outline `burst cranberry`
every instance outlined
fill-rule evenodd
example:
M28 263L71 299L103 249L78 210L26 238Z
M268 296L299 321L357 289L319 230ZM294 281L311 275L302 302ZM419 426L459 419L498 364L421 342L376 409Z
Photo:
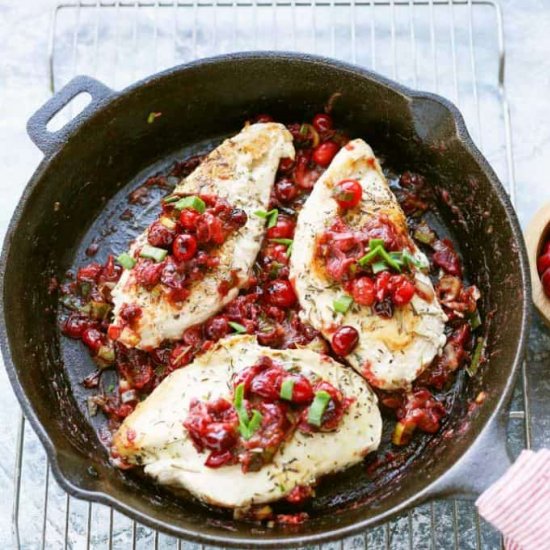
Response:
M283 179L278 181L275 185L275 194L280 201L285 202L290 202L295 199L298 194L298 190L295 184L291 181L287 179Z
M105 264L98 278L98 283L117 282L120 277L122 273L122 266L115 264L114 256L109 255Z
M320 113L314 116L313 125L317 132L322 133L329 131L333 128L333 121L331 116L324 113Z
M78 313L71 313L62 326L62 330L65 335L71 338L78 339L82 337L82 332L90 326L90 320L86 317Z
M288 157L281 159L279 165L279 171L285 173L289 171L293 168L294 164L294 160Z
M94 353L98 352L103 342L103 337L101 332L95 328L90 327L85 329L82 333L82 340L89 349Z
M178 235L174 241L172 249L174 257L178 261L187 261L194 257L197 250L197 240L191 235L185 234L181 234L183 235Z
M267 284L265 288L266 300L272 305L284 308L293 306L296 301L296 296L293 288L291 284L288 280L277 279Z
M169 358L169 362L171 369L175 369L183 366L187 364L191 361L192 357L192 351L189 345L185 344L178 344L172 351Z
M195 210L191 209L183 209L180 214L179 218L179 222L183 228L190 231L194 231L196 228L197 222L201 215L200 213Z
M539 275L542 275L550 266L550 253L546 253L538 257L537 263L537 267Z
M142 310L140 307L133 304L124 304L120 311L120 317L125 321L131 325L135 323L142 315Z
M295 226L295 222L289 218L285 216L279 216L277 222L275 226L268 229L267 233L267 237L271 239L278 238L292 238L294 232Z
M205 327L205 332L208 339L217 341L225 336L229 333L230 328L226 317L218 316L213 318L208 321Z
M435 252L432 257L434 264L440 267L449 274L461 277L462 271L460 259L451 241L447 239L434 241L433 247Z
M100 264L96 263L92 263L79 269L77 273L77 281L82 282L89 282L91 283L96 282L103 268Z
M414 284L405 277L401 275L393 276L391 282L392 290L392 301L396 306L401 307L407 304L411 301L413 297L415 292L415 288Z
M371 306L373 304L375 297L375 286L372 280L368 276L363 276L358 278L353 281L352 288L352 294L354 301L361 305L367 306Z
M320 166L324 167L328 167L334 157L338 151L340 146L333 142L329 141L321 144L316 147L313 152L312 157L313 161Z
M342 326L333 334L331 343L333 351L338 355L345 356L352 352L359 340L359 335L356 329L350 326Z
M197 222L196 232L197 240L201 243L213 242L216 244L222 244L224 241L223 227L220 219L208 212L207 212L201 216Z
M360 184L357 180L349 179L345 179L337 184L334 190L334 197L339 206L344 209L348 209L356 207L360 203L362 196L362 188Z
M233 424L225 422L213 422L206 427L202 435L205 447L211 450L218 451L223 451L233 447L237 440L237 435L235 430Z
M382 302L389 294L390 290L390 286L391 274L387 271L383 271L376 275L375 285L376 299L378 302Z
M139 285L149 288L154 286L160 282L161 275L164 267L164 263L156 263L146 259L140 259L137 264L134 270L136 281Z
M153 246L163 248L169 248L172 243L174 239L175 233L174 231L168 228L159 221L155 221L149 228L148 233L148 242Z
M226 464L232 463L234 461L234 457L230 450L226 451L220 452L211 452L205 462L205 466L212 468L218 468Z
M282 381L286 374L285 370L275 366L259 372L251 381L250 386L250 392L272 401L279 399Z

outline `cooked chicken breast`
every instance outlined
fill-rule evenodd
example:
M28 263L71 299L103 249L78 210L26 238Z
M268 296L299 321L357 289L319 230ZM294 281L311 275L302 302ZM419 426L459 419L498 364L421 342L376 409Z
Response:
M192 285L190 294L184 302L174 305L167 298L167 289L159 285L150 290L136 283L134 270L125 270L112 293L114 305L114 326L124 325L120 317L121 308L125 305L138 305L142 312L140 320L131 327L126 326L118 338L125 346L146 349L156 348L163 340L179 339L186 328L205 321L232 300L247 281L252 267L259 250L265 227L265 220L255 215L256 211L266 209L281 157L295 157L291 133L280 123L260 123L247 126L237 135L225 141L206 158L195 171L181 182L173 192L178 195L216 195L226 200L232 205L245 211L248 217L246 224L233 234L221 245L218 252L219 266L211 271L201 280ZM135 240L130 250L131 256L147 242L147 231ZM218 292L219 282L231 280L234 286L223 296Z
M377 448L380 442L382 423L375 396L366 382L351 369L344 367L325 355L320 355L308 349L276 350L259 346L253 336L244 335L223 339L210 351L196 359L192 364L169 375L154 391L124 422L113 439L113 449L128 462L145 466L145 472L162 484L186 489L206 503L231 508L241 508L284 498L294 487L311 485L322 475L341 470L361 461L364 456ZM211 468L204 465L206 454L198 452L183 424L188 415L191 399L230 398L234 375L266 356L306 376L315 375L331 383L345 395L355 399L345 413L336 431L304 434L297 430L278 450L271 461L258 471L242 472L240 464Z
M414 272L415 281L424 289L425 300L416 293L410 303L395 310L392 318L382 318L374 313L371 307L354 303L345 314L335 312L333 304L344 292L340 284L328 278L316 255L317 238L330 227L338 213L338 206L333 196L333 187L346 178L359 181L362 189L361 201L348 220L352 227L361 228L370 219L383 214L402 231L408 231L405 216L387 182L371 148L363 140L357 139L352 141L337 154L327 170L318 181L300 213L295 233L289 274L303 310L303 318L330 340L339 326L351 326L359 332L359 343L345 359L374 386L384 389L408 388L415 379L442 349L446 340L444 332L446 317L435 295L429 277L420 270ZM427 264L425 256L413 245L415 258Z

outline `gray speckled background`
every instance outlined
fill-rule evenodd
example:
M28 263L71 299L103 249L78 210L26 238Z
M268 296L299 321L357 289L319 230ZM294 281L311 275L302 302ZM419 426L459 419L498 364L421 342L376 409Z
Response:
M502 0L507 58L506 84L511 108L517 195L517 207L521 222L525 225L540 205L550 200L550 183L546 180L550 167L550 44L550 3L542 0ZM54 0L0 0L0 237L4 233L13 209L26 183L42 156L26 136L25 121L49 96L47 44ZM492 12L476 11L476 30L481 38L477 57L482 129L477 128L468 80L459 79L458 89L454 85L451 67L445 60L448 53L443 46L437 49L439 71L436 83L430 72L431 52L419 49L419 87L433 90L437 87L441 93L460 103L475 139L482 142L484 151L503 179L507 179L502 121L498 111L495 20ZM94 36L89 31L93 13L83 15L78 59L71 56L75 10L66 10L60 18L55 40L56 86L62 85L73 72L92 72L116 89L138 77L171 64L171 53L161 44L153 62L148 45L140 42L137 49L132 47L131 30L124 15L119 37L114 37L107 28L100 36L101 63L95 65L92 56ZM477 541L484 548L498 548L498 537L484 524L478 541L469 504L448 502L418 509L413 516L414 527L409 532L409 519L405 516L392 523L387 532L382 528L369 532L366 538L356 537L345 542L345 548L379 547L406 548L411 540L414 548L476 547ZM550 334L535 316L527 361L527 374L530 403L532 444L534 448L550 446ZM0 548L12 548L11 511L14 492L14 469L19 409L4 371L0 368L0 446L4 459L0 464ZM40 548L46 464L40 445L27 426L24 450L21 520L22 548ZM400 42L402 20L398 16L397 37L398 72L393 76L388 34L385 30L377 38L376 69L411 84L415 84L407 59L406 41ZM58 548L63 546L66 497L51 481L48 499L47 547ZM70 500L69 547L86 547L85 524L88 504ZM107 547L105 528L109 521L109 511L95 506L90 520L95 529L91 541L94 547ZM340 8L336 16L345 30L346 17L357 17L357 38L368 37L370 16L357 8L355 14ZM115 513L114 547L126 548L130 543L129 522ZM515 454L525 443L520 419L510 422L510 444ZM456 10L457 24L456 45L459 72L469 62L459 45L468 37L462 35L460 10ZM186 59L193 54L187 49L192 37L183 28L176 52L179 58ZM372 66L370 43L365 39L358 50L357 62ZM150 530L139 528L138 546L146 548L153 544L154 538ZM418 37L422 45L422 33L426 33L426 12L421 10L417 15ZM213 52L205 37L198 36L198 56ZM230 47L229 37L220 32L213 49L222 50ZM144 11L139 21L146 34L155 15ZM260 32L254 39L258 47L272 45L262 42L267 35L259 21ZM119 54L113 57L105 45L119 39ZM432 539L429 533L431 517L435 512L439 526ZM236 41L243 50L253 38L243 35ZM168 12L159 27L173 31ZM453 532L451 521L454 513L460 520L459 532ZM173 541L160 537L161 547L173 547ZM324 14L319 13L318 27L322 37ZM327 54L326 41L321 41L317 50ZM522 408L519 390L513 407ZM133 70L120 70L131 58ZM206 26L212 14L206 13L202 25ZM341 57L351 59L346 53L338 52ZM335 37L346 44L347 37ZM119 66L118 77L112 67ZM293 48L284 37L286 47ZM107 18L116 15L112 9Z

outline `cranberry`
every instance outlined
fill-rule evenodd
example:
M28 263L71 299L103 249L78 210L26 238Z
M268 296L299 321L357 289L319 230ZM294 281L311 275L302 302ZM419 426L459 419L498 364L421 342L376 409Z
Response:
M95 328L92 327L84 329L82 333L82 340L84 343L94 354L98 352L103 342L103 336L101 332Z
M359 340L359 335L356 329L350 326L342 326L333 334L331 343L333 351L338 355L345 356L349 354L356 346Z
M388 295L390 291L390 285L391 275L388 271L384 271L377 274L375 282L376 300L381 303Z
M192 359L193 355L189 345L185 344L177 344L174 348L170 354L169 361L170 366L172 370L183 366L189 363Z
M283 202L290 202L295 199L298 194L298 190L295 184L291 181L285 178L276 182L275 187L275 194L278 199Z
M217 244L222 244L225 239L221 220L209 212L205 212L197 222L196 230L197 240L201 243L207 243L211 241Z
M179 222L183 228L189 231L194 231L196 228L197 222L201 215L200 213L195 210L191 209L183 209L180 214L179 218Z
M246 212L242 209L238 208L231 209L229 216L229 221L231 225L237 228L243 227L246 223L248 219Z
M288 157L281 159L279 165L279 171L285 173L289 171L293 168L294 164L294 160Z
M187 261L191 259L195 254L197 250L197 240L191 235L186 234L178 235L174 241L172 249L174 257L178 261Z
M120 277L122 273L122 266L115 264L114 256L109 255L105 264L102 269L101 273L98 278L98 283L117 282Z
M294 232L295 226L295 222L289 218L285 216L279 216L276 225L272 227L267 230L267 237L271 239L278 238L292 238Z
M320 113L314 116L313 125L317 132L322 133L329 131L333 128L333 121L331 116L324 113Z
M283 378L285 377L286 373L282 368L273 366L259 373L251 380L250 388L250 392L272 401L278 400L280 396L280 390Z
M362 196L362 188L360 184L357 180L350 179L346 179L339 182L335 187L333 195L339 206L344 209L354 208L360 203Z
M334 157L337 153L340 148L338 144L328 141L319 145L314 149L312 157L313 161L320 166L324 167L328 167Z
M89 319L83 315L78 313L71 313L62 326L62 330L65 335L71 338L80 339L82 336L83 331L89 327L91 323Z
M277 279L268 283L265 288L266 298L269 304L284 308L290 307L296 303L296 296L293 288L291 284L288 280Z
M139 285L149 288L154 286L160 282L162 272L164 268L165 263L156 263L150 260L144 259L140 259L137 264L134 270L136 281Z
M544 273L541 278L541 282L546 295L550 298L550 269L547 269Z
M205 332L208 339L216 341L222 338L228 334L230 329L228 322L226 318L222 316L218 316L213 318L208 321L205 327Z
M305 376L296 374L291 376L291 378L294 382L292 392L292 399L291 399L293 403L305 404L309 403L313 400L314 394L313 389L310 382Z
M442 268L446 272L461 278L462 270L460 260L458 255L451 241L447 239L434 241L433 247L435 251L432 257L434 264Z
M218 468L226 464L232 463L234 461L234 457L231 451L227 450L228 451L218 452L214 451L210 453L205 463L206 466L212 468Z
M539 275L542 275L550 266L550 253L545 253L540 256L539 257L537 261L537 267Z
M233 447L237 440L237 436L233 424L225 422L214 422L205 427L203 437L204 445L209 449L216 451L223 451Z
M415 285L402 275L392 276L391 284L392 286L392 301L396 306L401 307L407 304L411 301L413 297L415 292Z
M78 282L88 282L92 283L96 282L103 268L100 264L96 263L92 263L79 269L76 277Z
M375 297L375 286L372 280L368 276L363 276L358 278L353 281L352 288L352 294L354 301L361 305L367 306L371 306L373 304Z
M149 227L148 232L148 242L153 246L163 248L169 248L173 241L175 236L175 232L169 229L159 221L156 221Z
M124 304L120 311L120 317L125 321L131 325L137 321L142 315L142 310L140 307L133 304Z

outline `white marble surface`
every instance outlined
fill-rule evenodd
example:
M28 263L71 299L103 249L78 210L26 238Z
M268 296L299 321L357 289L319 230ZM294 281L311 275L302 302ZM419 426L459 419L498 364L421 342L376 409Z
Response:
M506 0L502 2L507 50L507 88L511 106L514 144L514 158L518 188L517 202L520 219L524 225L540 204L550 199L548 176L550 172L550 51L550 3L542 0ZM0 0L0 174L0 237L4 234L12 212L24 186L42 156L26 136L25 121L48 98L47 42L53 0ZM0 548L11 548L10 514L13 492L14 451L19 414L19 409L4 371L0 368L0 446L4 458L0 465ZM537 383L532 384L533 433L535 446L550 445L550 431L548 420L550 409L550 334L537 323L532 332L529 360L529 377ZM34 472L37 480L44 467L41 461ZM39 458L41 449L32 448L28 451ZM53 494L52 499L63 502L63 494ZM30 441L31 447L38 443Z

